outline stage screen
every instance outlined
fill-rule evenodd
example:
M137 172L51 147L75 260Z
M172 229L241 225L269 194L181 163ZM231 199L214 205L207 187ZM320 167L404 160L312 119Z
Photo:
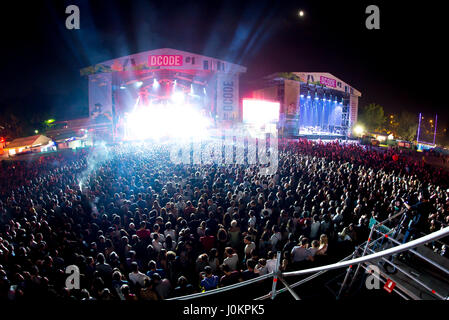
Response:
M243 123L264 124L279 122L280 103L278 102L254 99L243 99L242 107L243 109Z

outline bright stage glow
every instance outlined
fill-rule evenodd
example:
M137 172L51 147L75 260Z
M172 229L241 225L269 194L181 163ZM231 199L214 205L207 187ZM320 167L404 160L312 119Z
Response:
M158 81L155 79L153 79L153 89L155 89L159 87L160 86Z
M143 85L143 82L141 81L137 81L136 84L137 87L139 87Z
M357 135L361 135L363 134L365 130L361 125L358 125L354 127L354 133Z
M304 16L304 11L302 10L300 10L298 14L301 18L302 17Z
M211 125L210 119L202 115L198 109L188 104L178 103L172 103L158 105L136 105L136 108L126 117L125 140L146 140L148 139L159 140L163 138L172 138L179 140L202 138L207 137L208 129Z
M280 105L279 102L275 102L262 100L250 99L243 99L243 122L263 125L269 123L278 122L279 120Z
M183 92L179 91L176 92L175 91L171 97L172 101L176 104L179 104L184 102L185 97Z

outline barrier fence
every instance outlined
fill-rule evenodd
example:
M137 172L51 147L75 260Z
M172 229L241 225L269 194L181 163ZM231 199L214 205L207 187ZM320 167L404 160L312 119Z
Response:
M376 260L389 256L395 255L405 251L409 251L416 247L445 237L449 235L449 226L430 234L392 248L386 249L379 252L374 252L370 247L380 240L385 238L389 234L385 234L371 243L370 239L364 243L365 247L363 252L373 251L373 253L356 258L353 256L360 247L350 256L336 263L326 265L307 269L289 272L280 272L279 268L281 253L277 252L277 259L276 268L274 272L256 278L231 285L204 292L179 297L175 297L167 300L188 300L216 294L245 286L271 278L273 279L272 289L270 293L254 300L261 300L269 298L274 299L277 294L288 291L292 294L295 299L300 299L298 295L291 289L296 287L321 275L327 271L347 267L349 267L348 274L353 265L357 265ZM315 273L315 274L294 284L290 285L285 281L286 277L305 275ZM279 290L275 289L279 278L286 288ZM446 298L437 293L438 298L444 299ZM440 269L445 272L449 272L441 267ZM374 224L371 231L377 226ZM347 259L352 256L352 259L348 260ZM384 224L380 222L379 226ZM392 228L390 232L395 231ZM343 282L342 288L345 286ZM394 219L392 218L386 220Z

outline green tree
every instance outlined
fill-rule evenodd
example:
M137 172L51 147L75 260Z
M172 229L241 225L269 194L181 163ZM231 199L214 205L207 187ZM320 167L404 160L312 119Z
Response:
M397 133L399 137L408 141L412 141L416 139L417 130L418 126L418 117L414 114L410 112L404 111L399 115L398 122Z
M359 121L364 124L366 130L371 131L380 131L384 129L384 125L386 122L386 120L383 107L374 103L368 105L361 108L359 116Z

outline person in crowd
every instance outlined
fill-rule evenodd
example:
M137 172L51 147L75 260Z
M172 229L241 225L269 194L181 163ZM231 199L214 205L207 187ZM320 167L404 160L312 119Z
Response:
M292 263L297 264L300 262L310 260L308 261L312 260L312 254L308 246L309 246L309 241L307 238L303 237L300 242L300 245L295 246L291 251L291 255Z
M255 272L255 270L257 263L256 261L252 259L248 259L246 262L246 270L242 271L241 274L241 280L244 281L252 279L258 276L259 276L259 274Z
M171 285L170 281L166 278L162 278L158 273L154 273L152 276L151 280L154 285L154 289L158 297L163 300L168 298L170 296L171 290Z
M185 276L180 276L177 283L178 285L174 290L174 295L175 297L189 295L194 293L194 287L190 284Z
M254 272L260 275L264 275L268 273L267 263L266 259L262 258L260 258L254 270Z
M319 246L318 250L316 251L316 255L326 255L328 247L328 238L326 234L322 234L320 237Z
M146 276L151 279L154 273L158 273L163 279L165 277L165 273L164 269L158 268L157 269L157 265L156 261L152 260L148 262L148 271L146 272Z
M144 280L144 284L143 288L140 289L140 293L139 296L142 300L151 301L155 301L159 300L159 298L154 288L154 284L152 280L149 278L147 278Z
M220 266L222 273L223 271L223 275L220 279L220 283L219 283L221 287L230 285L239 282L240 276L240 272L236 270L231 270L228 264L223 264Z
M208 266L206 266L205 269L204 273L202 275L202 279L200 283L200 286L204 289L202 290L207 291L218 288L219 281L218 276L217 276L212 273L212 269Z
M138 264L135 262L133 262L131 266L131 273L129 274L129 278L130 280L135 286L144 287L144 283L145 279L148 279L148 276L143 273L139 271Z
M256 246L255 242L252 241L252 237L248 235L246 237L245 235L244 242L245 245L244 250L244 259L246 260L250 258L251 257L251 253L255 248L256 250Z
M223 264L225 264L229 266L229 267L232 271L237 270L238 265L239 261L237 253L235 252L233 248L229 247L228 246L225 250L225 254L226 258L223 260Z

